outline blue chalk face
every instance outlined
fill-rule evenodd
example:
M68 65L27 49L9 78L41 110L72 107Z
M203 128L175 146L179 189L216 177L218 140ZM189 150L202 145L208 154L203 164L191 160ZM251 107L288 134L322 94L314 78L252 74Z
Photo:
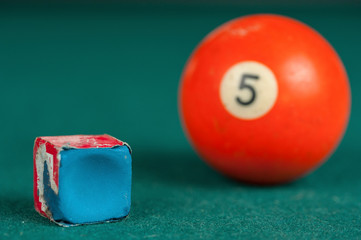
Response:
M97 222L122 218L129 214L131 202L131 156L128 147L124 146L108 148L74 149L62 150L61 155L59 174L59 195L45 193L48 197L47 201L54 220L72 224L79 224Z

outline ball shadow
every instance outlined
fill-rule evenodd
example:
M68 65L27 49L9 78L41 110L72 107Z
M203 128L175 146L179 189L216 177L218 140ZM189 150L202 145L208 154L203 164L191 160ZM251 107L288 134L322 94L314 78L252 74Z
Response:
M134 180L162 182L179 186L190 187L210 188L214 189L221 188L241 188L245 190L271 190L275 188L296 188L301 187L304 183L303 179L279 185L260 185L238 181L238 180L228 178L228 177L221 174L210 167L193 152L189 151L161 151L151 150L153 151L139 152L134 152L133 156L133 170Z

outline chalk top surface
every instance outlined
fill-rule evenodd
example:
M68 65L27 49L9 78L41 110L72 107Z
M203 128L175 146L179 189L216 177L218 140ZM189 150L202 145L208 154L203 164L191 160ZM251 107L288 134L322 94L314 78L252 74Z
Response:
M105 134L103 135L81 135L59 136L55 136L37 137L40 139L50 143L56 147L59 148L80 148L84 149L89 148L109 148L117 146L121 146L125 145L127 146L129 145L124 142L119 140L109 135Z

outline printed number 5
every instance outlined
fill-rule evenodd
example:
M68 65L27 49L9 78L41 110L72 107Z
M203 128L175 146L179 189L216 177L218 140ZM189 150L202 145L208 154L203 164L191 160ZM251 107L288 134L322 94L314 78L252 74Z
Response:
M242 105L249 105L253 103L256 97L256 92L253 86L250 85L246 83L247 78L248 79L253 80L258 80L260 76L248 74L243 74L241 78L241 83L239 89L248 89L251 93L251 98L247 101L243 101L238 95L236 98L237 103L241 104Z

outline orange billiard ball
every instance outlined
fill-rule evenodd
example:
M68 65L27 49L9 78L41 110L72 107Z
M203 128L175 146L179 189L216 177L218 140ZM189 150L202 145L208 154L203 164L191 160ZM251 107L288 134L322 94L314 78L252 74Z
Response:
M317 32L303 23L284 16L262 14L246 16L228 22L211 32L196 48L185 66L179 90L179 107L182 123L187 136L193 146L202 158L214 168L224 174L242 181L259 184L275 184L288 182L301 177L317 167L330 156L341 140L348 123L351 101L349 83L343 64L332 46Z

